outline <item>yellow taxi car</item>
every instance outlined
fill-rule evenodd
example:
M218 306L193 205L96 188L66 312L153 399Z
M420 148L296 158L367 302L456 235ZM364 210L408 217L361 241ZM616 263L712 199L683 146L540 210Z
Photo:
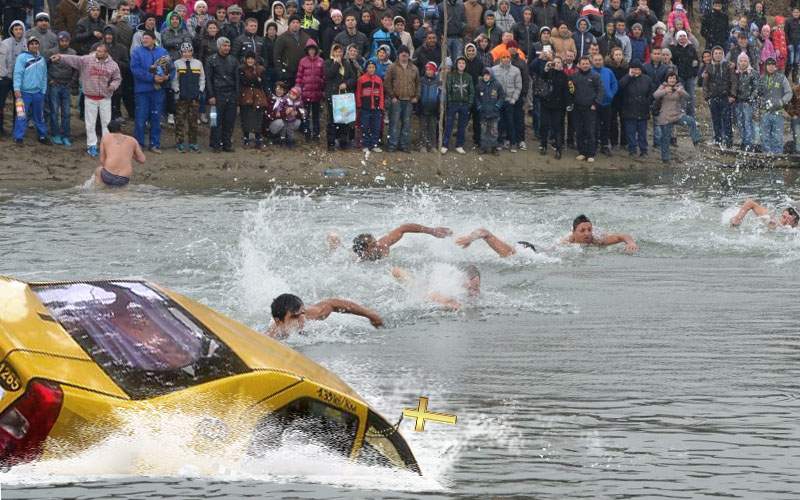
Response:
M0 465L6 466L81 450L115 433L127 412L174 412L204 416L195 433L198 443L225 443L235 435L243 453L255 454L278 445L285 432L301 432L313 443L356 460L420 472L412 452L402 436L340 378L289 347L252 330L184 296L148 282L134 280L25 283L0 276Z

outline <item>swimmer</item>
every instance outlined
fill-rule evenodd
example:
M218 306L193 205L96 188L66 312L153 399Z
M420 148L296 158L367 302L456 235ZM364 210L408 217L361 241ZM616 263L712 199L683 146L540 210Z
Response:
M624 251L628 253L633 253L638 250L638 246L635 241L630 235L622 233L612 233L597 237L593 234L593 227L589 218L584 215L580 215L573 220L572 227L572 231L566 238L562 239L562 243L569 244L573 244L603 246L608 246L620 243L625 243Z
M483 227L473 231L469 234L456 239L455 243L465 249L469 247L476 240L481 239L485 241L489 247L497 253L502 258L517 254L517 250L511 245L502 240ZM525 242L518 242L523 245L527 245L536 252L535 247L529 243Z
M269 337L277 339L284 339L293 333L302 333L306 320L325 320L332 312L351 314L367 318L375 328L383 326L383 320L376 312L350 301L336 298L324 300L306 307L300 298L291 294L283 294L272 300L271 311L273 321L266 333Z
M97 185L113 187L122 187L128 184L133 172L132 159L143 165L147 159L138 143L133 137L120 133L121 127L119 120L111 120L108 125L108 134L103 135L100 144L100 152L99 157L100 165L96 170L94 176Z
M354 238L352 249L360 261L375 261L388 256L390 252L390 247L399 242L406 233L421 233L430 235L441 239L452 235L452 231L448 228L444 227L429 227L418 224L403 224L390 232L381 238L376 240L372 234L368 233L363 233ZM341 239L334 233L327 234L327 241L330 249L334 249L341 244Z
M759 217L769 217L768 228L773 229L779 226L797 227L800 216L794 208L788 207L782 211L780 219L770 216L769 210L752 199L748 198L735 216L731 218L730 223L734 227L740 225L749 211L753 211L754 214Z
M463 270L466 276L466 280L463 284L469 299L474 299L480 296L481 282L481 276L478 268L474 265L468 265ZM457 311L462 308L462 304L455 298L436 292L427 293L427 299L452 310ZM393 267L391 271L392 276L398 281L404 283L408 283L414 279L407 270L399 267Z

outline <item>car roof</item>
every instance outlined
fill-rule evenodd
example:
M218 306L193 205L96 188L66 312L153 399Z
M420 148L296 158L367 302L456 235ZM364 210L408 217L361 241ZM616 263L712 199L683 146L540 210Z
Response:
M141 283L165 295L185 309L236 353L252 371L278 371L301 377L343 393L363 403L363 399L339 377L295 350L176 292L143 280L97 280L32 282L28 283L0 276L0 354L6 354L14 350L40 352L61 357L92 361L92 359L52 316L50 312L30 287L78 283L125 282Z

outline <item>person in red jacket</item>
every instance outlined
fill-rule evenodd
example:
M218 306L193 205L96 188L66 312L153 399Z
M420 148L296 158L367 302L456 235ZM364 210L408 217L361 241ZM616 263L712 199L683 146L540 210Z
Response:
M381 129L384 104L384 92L383 81L376 73L377 66L374 60L369 60L366 66L366 72L357 81L356 93L357 105L359 109L359 126L362 132L362 143L364 152L382 152L378 145Z
M314 38L309 38L305 46L306 55L299 62L295 81L295 85L301 88L304 105L307 111L307 116L303 126L306 140L320 141L320 116L321 102L324 96L324 61L319 55L319 48Z

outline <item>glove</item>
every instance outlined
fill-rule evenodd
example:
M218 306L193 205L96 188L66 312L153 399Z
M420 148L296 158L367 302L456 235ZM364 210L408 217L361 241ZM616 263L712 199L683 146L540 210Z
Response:
M568 107L567 105L566 111L569 112L573 111L574 107L573 105L569 105Z

